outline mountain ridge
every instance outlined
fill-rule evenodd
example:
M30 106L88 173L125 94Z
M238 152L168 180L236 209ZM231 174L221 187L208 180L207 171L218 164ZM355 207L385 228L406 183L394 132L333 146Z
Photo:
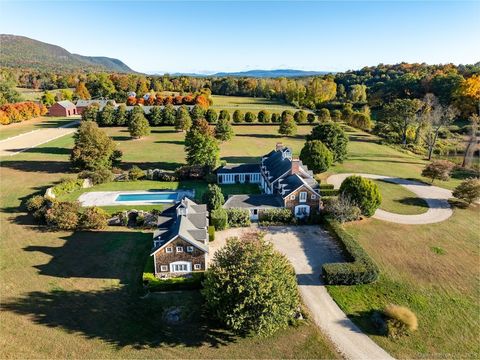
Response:
M269 70L257 69L252 70L233 72L218 72L209 74L191 73L184 73L180 72L172 73L168 73L169 75L174 76L181 76L204 77L245 77L262 78L297 77L303 77L321 75L329 74L334 72L326 71L311 71L292 69L275 69ZM163 74L159 72L155 72L152 74L159 75Z

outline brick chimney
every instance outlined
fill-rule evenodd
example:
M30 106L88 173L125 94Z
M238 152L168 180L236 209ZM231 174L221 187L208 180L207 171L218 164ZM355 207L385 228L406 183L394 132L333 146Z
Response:
M276 143L276 151L280 151L284 148L283 143L279 142L280 143Z
M298 159L292 159L291 162L291 175L293 175L299 173L300 173L300 167L301 161Z

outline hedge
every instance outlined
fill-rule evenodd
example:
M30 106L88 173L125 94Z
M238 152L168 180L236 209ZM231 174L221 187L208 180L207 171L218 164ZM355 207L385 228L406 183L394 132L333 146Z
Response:
M339 194L339 190L337 189L333 189L323 188L325 189L320 188L320 195L323 196L337 196Z
M209 242L213 242L215 239L215 230L214 226L209 226L208 229Z
M250 226L251 223L250 218L250 213L248 209L236 208L232 208L230 209L226 209L228 222L228 226L231 227L243 227Z
M267 209L260 212L259 219L259 225L263 226L276 225L286 225L295 224L296 220L291 210L286 208L276 208L272 209Z
M370 283L376 281L379 275L379 270L377 266L367 253L359 244L354 237L344 230L341 224L329 218L324 218L327 230L337 239L351 262L337 263L327 263L322 266L322 271L325 282L331 285L350 285Z
M320 184L319 187L321 190L326 189L334 189L334 185L332 184L324 183L326 184Z

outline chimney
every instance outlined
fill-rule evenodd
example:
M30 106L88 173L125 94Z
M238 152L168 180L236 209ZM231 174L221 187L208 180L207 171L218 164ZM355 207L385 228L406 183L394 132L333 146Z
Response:
M283 143L279 142L280 143L276 143L276 151L280 151L284 148Z
M300 167L301 161L298 159L292 159L291 162L291 175L293 175L299 173L300 173Z

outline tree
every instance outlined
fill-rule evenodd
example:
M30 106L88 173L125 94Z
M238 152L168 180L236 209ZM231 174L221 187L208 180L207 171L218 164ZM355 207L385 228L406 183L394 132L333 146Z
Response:
M471 164L473 156L477 142L477 135L478 127L480 123L480 116L474 114L469 117L471 127L470 130L470 134L469 139L467 143L463 158L462 167L469 167Z
M230 121L230 113L226 110L221 110L219 116L219 120L221 119L225 119L229 121Z
M326 122L318 125L313 128L311 134L307 136L307 140L320 140L332 153L334 162L342 162L346 158L347 152L348 140L348 136L338 123L330 122Z
M354 205L359 207L363 215L368 217L372 216L380 205L382 200L378 185L371 180L358 176L354 175L346 178L341 185L339 190L340 196L342 196L350 199Z
M218 117L217 112L213 109L208 109L205 114L205 119L209 122L207 123L213 124L217 122Z
M294 118L295 122L299 124L301 123L305 123L307 120L307 114L305 111L301 110L300 110L296 112L295 111Z
M464 181L454 189L453 194L454 197L465 201L470 204L480 199L480 179L471 178Z
M76 98L81 99L89 99L91 98L90 94L87 89L84 82L80 81L77 85L74 94Z
M244 122L245 118L245 117L242 111L238 110L235 110L233 114L233 122L238 123Z
M218 185L214 184L210 184L209 183L207 191L203 194L202 200L207 206L208 211L212 211L222 207L224 203L224 197L220 187Z
M251 123L255 122L256 118L257 118L255 114L254 113L249 111L250 112L246 112L245 117L245 122L250 123Z
M308 113L307 118L308 123L312 124L316 121L316 117L315 114L311 113Z
M394 133L405 147L407 143L407 131L417 120L417 114L421 108L422 102L417 99L396 99L391 103L387 104L383 107L377 120L375 132L384 137L390 137Z
M335 121L333 122L337 122L341 121L342 117L342 112L340 110L336 109L331 111L331 120Z
M187 107L185 106L180 106L177 110L175 121L175 129L178 131L187 131L191 128L192 122L191 117Z
M281 115L278 113L273 113L271 117L272 123L279 123L281 119Z
M199 105L195 105L191 110L190 113L192 121L202 118L204 118L205 114L205 110L200 106Z
M292 115L288 114L284 117L283 115L282 117L278 132L283 135L286 136L291 136L296 134L297 130L297 126Z
M367 100L367 89L366 85L359 84L355 84L350 87L349 94L349 98L352 102L357 103L355 102L365 103Z
M94 122L97 120L99 109L99 104L97 103L92 103L84 109L81 115L83 121L90 121Z
M54 94L51 93L47 91L44 91L46 92L42 95L41 100L42 104L47 105L45 106L50 106L54 104L55 102L55 98Z
M324 172L332 165L333 161L333 156L331 152L321 141L317 140L313 140L311 141L307 141L301 151L300 155L300 159L309 169L315 173L319 173Z
M371 130L372 126L372 122L370 118L370 117L363 113L359 112L354 112L349 123L347 124L361 130L367 131Z
M131 137L135 139L138 139L144 136L148 136L150 133L150 127L148 122L144 114L143 108L139 106L135 106L130 113L130 117L128 126Z
M444 107L433 94L427 94L424 99L424 105L419 114L418 118L424 133L423 139L428 148L428 160L431 160L434 148L438 138L438 135L441 129L451 124L457 113L456 109L452 106Z
M230 123L230 122L225 119L220 119L217 123L215 127L215 138L222 142L230 140L233 136L234 134L233 129Z
M108 103L107 103L102 110L97 113L97 121L100 126L111 126L115 124L115 108L112 104Z
M117 156L120 155L116 150L116 145L105 132L101 130L95 122L88 121L81 123L77 131L74 135L74 146L72 150L70 158L73 168L77 170L85 170L96 171L102 169L111 169L113 161L117 160Z
M318 120L321 122L326 122L331 120L330 117L330 111L326 108L321 108L318 112Z
M205 167L211 170L215 168L219 161L219 146L217 141L210 133L206 133L197 127L193 126L187 133L185 137L185 146L186 158L188 165L195 165Z
M129 169L128 174L128 179L132 181L136 181L144 177L145 177L145 173L142 169L135 165L134 165Z
M168 104L163 108L162 113L163 124L166 125L174 125L176 121L176 112L174 107L172 104Z
M444 181L448 181L450 177L450 173L454 166L453 163L446 160L436 160L426 165L422 172L422 176L430 178L432 183L437 179Z
M125 104L121 104L115 109L114 118L114 122L116 126L123 126L127 124L128 120L128 115L127 110Z
M104 210L98 207L87 207L82 214L80 214L78 226L82 229L93 229L97 230L106 228L107 224L108 217L108 213Z
M217 318L234 331L241 334L251 334L268 335L282 328L286 328L294 317L300 303L295 274L293 268L285 256L274 250L273 244L265 241L261 235L255 234L249 234L242 239L234 238L227 240L227 244L216 253L205 278L203 293L208 310Z
M226 210L220 207L220 208L215 209L210 212L210 218L211 224L215 229L217 231L221 231L226 229L228 225L228 216Z
M271 115L269 111L265 110L261 110L258 114L258 121L261 123L270 123L271 121Z
M158 126L162 124L163 122L163 111L161 107L157 106L153 106L150 110L148 117L149 123L153 126Z

